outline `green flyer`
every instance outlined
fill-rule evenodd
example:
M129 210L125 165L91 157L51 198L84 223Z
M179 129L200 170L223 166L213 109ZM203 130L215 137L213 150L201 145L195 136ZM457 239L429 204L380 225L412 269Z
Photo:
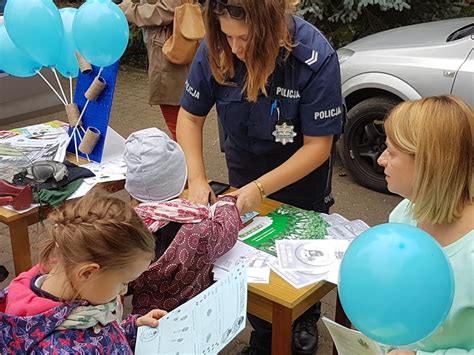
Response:
M239 233L239 239L249 245L276 256L275 240L323 239L327 233L327 229L330 225L317 212L305 210L295 207L287 205L282 206L265 216L254 218L253 222L244 228Z

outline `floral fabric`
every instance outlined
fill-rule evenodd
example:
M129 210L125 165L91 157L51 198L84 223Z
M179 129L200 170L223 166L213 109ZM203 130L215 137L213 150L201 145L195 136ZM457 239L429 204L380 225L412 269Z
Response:
M133 313L144 314L155 308L170 311L197 295L213 283L212 267L215 260L230 250L236 243L241 223L239 211L235 205L235 197L226 196L219 199L217 203L210 208L203 206L206 210L201 209L193 216L194 223L184 223L163 255L156 261L132 284L133 292ZM157 220L161 212L156 210L153 214Z

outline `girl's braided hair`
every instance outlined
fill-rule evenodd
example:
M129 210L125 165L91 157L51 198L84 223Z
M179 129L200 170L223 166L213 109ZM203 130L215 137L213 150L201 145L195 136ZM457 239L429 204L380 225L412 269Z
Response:
M53 261L61 264L69 276L76 266L86 262L94 262L101 266L101 270L112 269L119 269L124 267L134 260L139 252L145 252L154 253L155 247L155 241L153 236L148 230L140 218L129 204L98 189L94 189L85 196L76 202L64 205L59 209L53 212L48 216L47 235L42 246L40 257L40 263L45 270L49 269Z

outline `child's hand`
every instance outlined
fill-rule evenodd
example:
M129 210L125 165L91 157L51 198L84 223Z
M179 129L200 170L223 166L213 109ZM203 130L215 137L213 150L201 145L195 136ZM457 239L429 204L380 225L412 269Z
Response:
M158 319L159 319L167 314L167 312L163 310L158 309L154 309L146 314L146 315L142 316L137 319L136 323L137 327L146 325L147 326L154 327L158 326Z
M413 351L397 349L391 351L386 355L415 355L417 354Z

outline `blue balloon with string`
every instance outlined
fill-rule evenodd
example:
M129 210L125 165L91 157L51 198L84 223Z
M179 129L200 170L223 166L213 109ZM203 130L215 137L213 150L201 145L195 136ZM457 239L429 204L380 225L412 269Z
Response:
M358 236L350 245L343 258L340 269L338 289L342 306L348 317L357 329L370 338L382 344L397 346L412 344L426 338L440 326L447 316L452 304L454 293L454 278L450 263L443 249L433 237L417 227L396 223L387 223L370 228Z
M72 30L73 24L74 19L78 9L72 8L61 8L60 13L63 25L64 34L61 52L59 57L55 66L58 71L65 77L69 78L70 77L74 78L78 76L79 70L79 66L77 58L75 53L77 51L73 36Z
M127 20L121 9L114 3L110 0L89 0L80 7L76 14L73 25L73 35L77 49L86 60L95 65L101 67L106 67L116 62L123 54L127 46L129 37L129 29Z
M5 26L9 36L13 42L17 47L25 52L35 61L39 63L43 66L51 67L55 65L60 54L63 40L63 27L61 17L58 9L55 5L52 0L9 0L6 5L4 15Z
M0 24L0 69L13 76L22 77L30 77L35 75L37 70L41 70L41 65L35 61L13 43L9 37L4 24Z

